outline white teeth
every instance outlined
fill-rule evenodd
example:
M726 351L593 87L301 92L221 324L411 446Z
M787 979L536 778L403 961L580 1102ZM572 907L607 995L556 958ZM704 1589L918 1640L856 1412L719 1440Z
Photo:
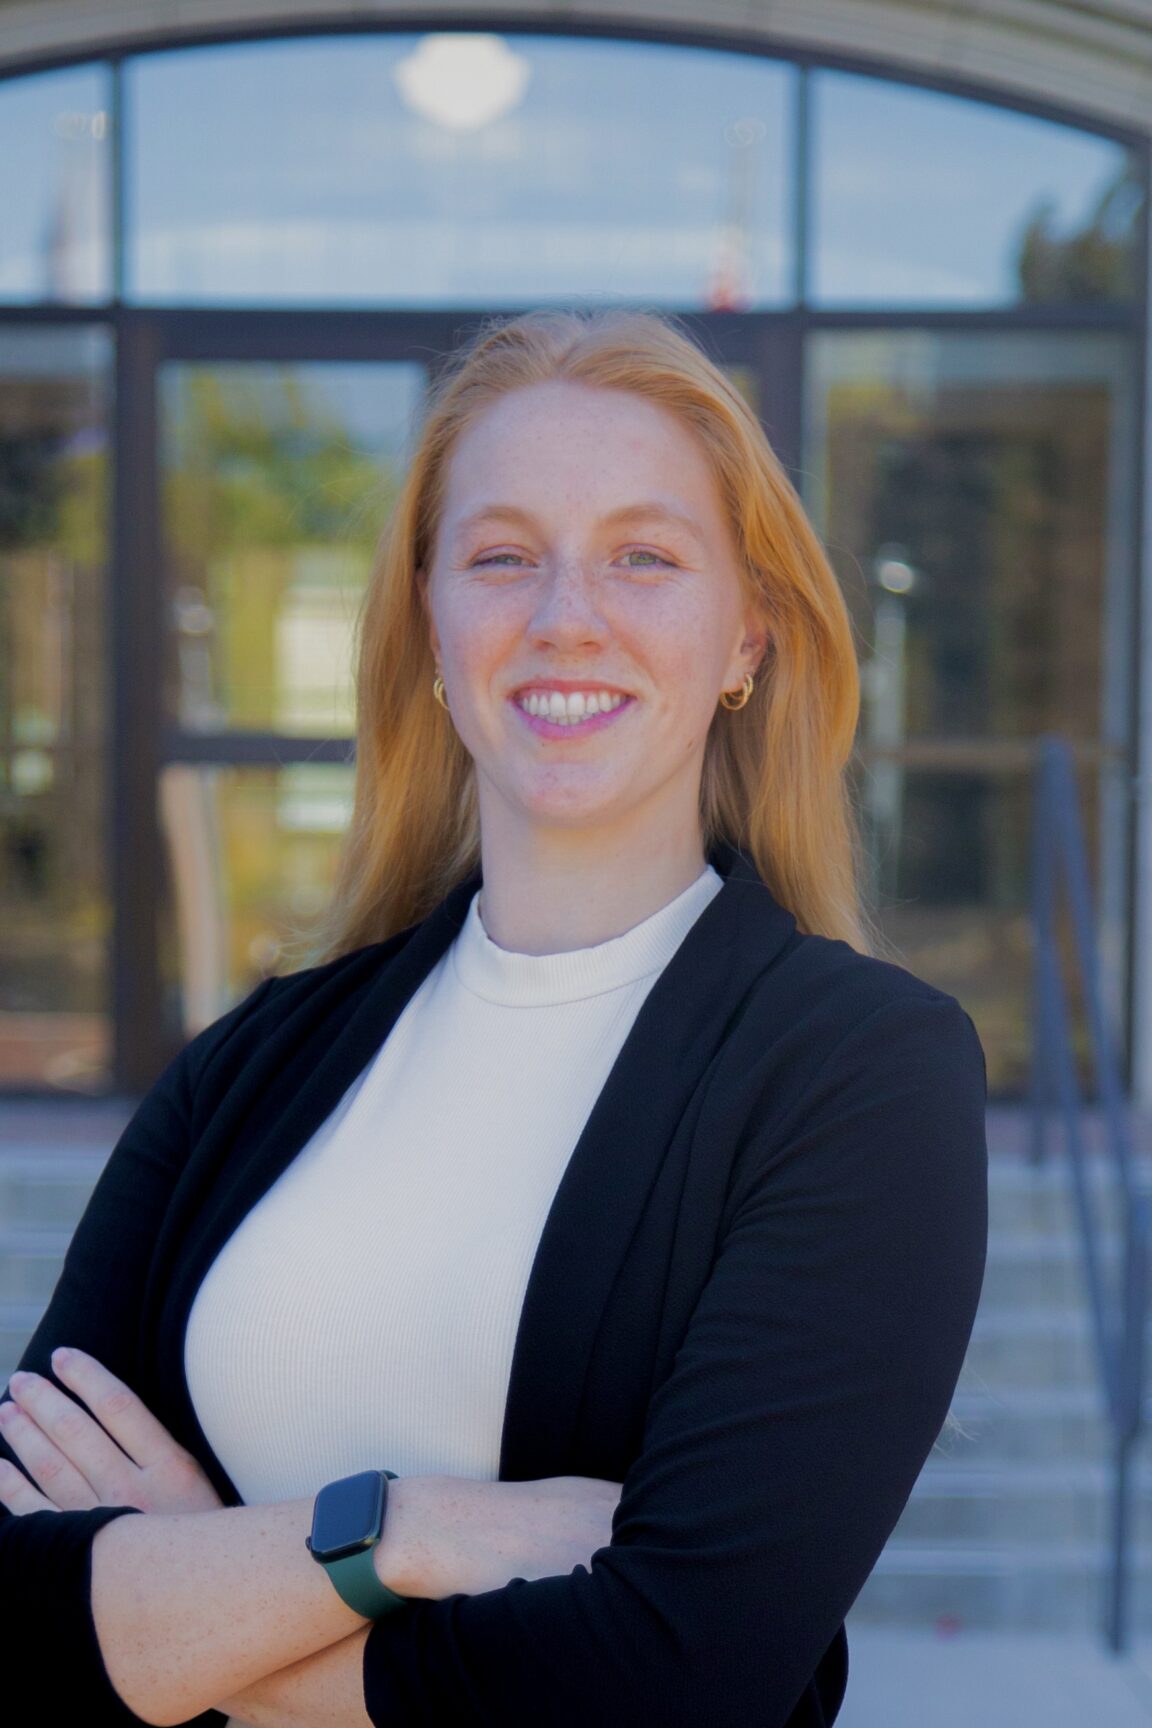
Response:
M558 724L574 724L593 714L609 712L620 706L627 698L604 691L574 692L566 695L558 691L533 691L516 699L519 705L531 714L545 717Z

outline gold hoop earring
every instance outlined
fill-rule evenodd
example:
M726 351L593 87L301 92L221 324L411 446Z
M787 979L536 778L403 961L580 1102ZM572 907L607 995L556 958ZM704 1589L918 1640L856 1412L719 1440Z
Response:
M437 674L433 682L433 693L436 700L447 710L449 705L446 699L446 692L444 682L442 676Z
M721 705L730 710L738 710L746 704L752 693L754 686L753 674L747 673L742 682L741 692L721 692L719 699Z

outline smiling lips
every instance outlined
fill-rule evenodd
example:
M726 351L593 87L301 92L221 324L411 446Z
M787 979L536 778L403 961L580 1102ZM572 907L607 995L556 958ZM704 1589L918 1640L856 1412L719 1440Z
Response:
M612 712L629 699L624 694L601 689L563 691L558 689L536 688L518 694L515 698L517 706L531 715L539 716L560 724L579 722L593 715Z
M606 691L577 691L566 693L554 690L535 689L518 694L512 703L530 727L541 736L552 737L571 736L574 731L583 735L613 723L617 715L634 704L634 697Z

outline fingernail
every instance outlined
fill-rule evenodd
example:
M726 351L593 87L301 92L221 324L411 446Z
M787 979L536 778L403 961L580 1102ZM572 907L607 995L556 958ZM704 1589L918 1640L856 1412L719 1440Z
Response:
M73 1359L72 1351L66 1347L60 1347L52 1352L52 1360L55 1366L67 1366Z
M11 1375L9 1382L9 1387L16 1390L21 1390L26 1386L32 1377L30 1374L24 1371L17 1371Z

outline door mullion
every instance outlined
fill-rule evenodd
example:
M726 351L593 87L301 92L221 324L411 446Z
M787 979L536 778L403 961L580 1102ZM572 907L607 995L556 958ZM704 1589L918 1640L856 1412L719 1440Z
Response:
M112 572L109 621L112 796L110 875L114 908L111 959L114 1085L128 1093L145 1091L172 1053L162 1046L161 994L156 910L161 899L163 860L157 814L163 650L156 395L156 373L161 351L159 326L136 316L119 322L116 357L115 424L116 434L112 500Z

